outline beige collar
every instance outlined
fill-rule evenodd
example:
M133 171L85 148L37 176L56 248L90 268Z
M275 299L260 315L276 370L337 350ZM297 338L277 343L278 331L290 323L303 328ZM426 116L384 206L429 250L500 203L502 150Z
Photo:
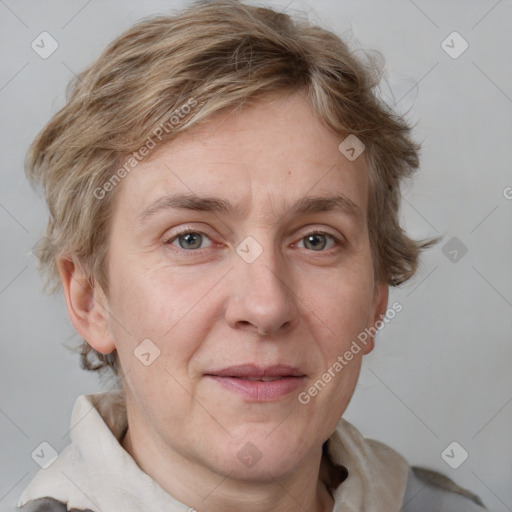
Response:
M119 441L126 427L126 413L121 392L110 392L91 395L83 395L78 398L73 409L71 435L72 443L60 453L58 458L50 467L39 472L22 494L17 506L25 505L28 501L43 497L51 497L68 504L68 508L89 509L95 512L185 512L189 509L166 492L148 475L141 470L129 454L124 450ZM364 438L353 425L342 419L337 429L327 442L327 449L333 464L348 468L348 477L332 492L335 499L334 512L384 512L395 511L401 508L407 480L409 465L397 452L379 442Z

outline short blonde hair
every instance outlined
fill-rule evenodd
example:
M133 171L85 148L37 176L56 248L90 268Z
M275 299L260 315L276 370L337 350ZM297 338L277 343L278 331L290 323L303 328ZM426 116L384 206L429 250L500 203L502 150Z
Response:
M196 4L174 16L157 16L139 22L112 42L95 62L78 75L69 86L67 103L51 120L32 143L27 157L26 170L31 182L43 184L49 211L47 231L36 249L40 264L55 291L58 282L57 259L70 254L77 256L91 283L100 285L108 296L108 281L105 266L109 243L109 222L117 184L152 147L171 140L184 130L224 109L235 109L264 95L304 88L317 115L333 131L343 137L353 133L364 143L369 177L368 226L376 281L396 286L410 278L416 270L420 251L433 241L416 242L408 238L399 225L400 183L418 167L420 146L410 139L410 126L378 99L374 89L378 83L380 70L361 61L339 37L304 20L265 8L250 6L235 0L223 0ZM85 343L82 348L82 365L89 370L111 366L117 374L116 354L100 355Z

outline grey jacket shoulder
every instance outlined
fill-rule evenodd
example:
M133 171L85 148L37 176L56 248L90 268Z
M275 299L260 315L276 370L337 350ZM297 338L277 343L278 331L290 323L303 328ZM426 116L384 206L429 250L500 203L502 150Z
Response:
M57 500L53 498L48 497L46 498L42 498L30 501L25 505L17 509L21 512L93 512L88 509L68 509L66 503Z
M487 510L478 496L463 488L454 483L451 479L437 472L418 467L410 467L405 496L401 512L483 512Z

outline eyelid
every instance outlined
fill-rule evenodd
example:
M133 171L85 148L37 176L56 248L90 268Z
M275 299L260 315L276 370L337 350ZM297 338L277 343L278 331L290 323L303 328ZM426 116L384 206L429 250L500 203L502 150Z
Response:
M208 249L215 244L214 243L213 239L206 233L200 229L196 229L189 226L179 229L170 235L164 235L163 240L164 245L170 247L173 251L177 252L196 253L200 253L204 250ZM189 233L198 234L208 239L210 243L207 247L203 247L198 249L185 249L181 247L175 246L174 243L179 237Z
M347 243L347 239L343 233L336 229L327 227L326 225L312 223L304 227L299 230L299 237L302 238L309 235L314 234L319 234L328 235L332 237L341 243Z

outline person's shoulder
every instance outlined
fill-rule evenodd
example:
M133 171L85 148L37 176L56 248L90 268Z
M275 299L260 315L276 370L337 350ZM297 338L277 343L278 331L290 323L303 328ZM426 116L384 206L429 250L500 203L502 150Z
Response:
M88 509L72 509L68 510L66 503L57 500L49 497L44 497L46 498L41 498L30 501L23 506L17 509L20 512L93 512Z
M478 496L470 491L459 486L449 478L437 472L419 467L411 467L409 471L406 490L401 511L400 512L480 512L487 510Z

